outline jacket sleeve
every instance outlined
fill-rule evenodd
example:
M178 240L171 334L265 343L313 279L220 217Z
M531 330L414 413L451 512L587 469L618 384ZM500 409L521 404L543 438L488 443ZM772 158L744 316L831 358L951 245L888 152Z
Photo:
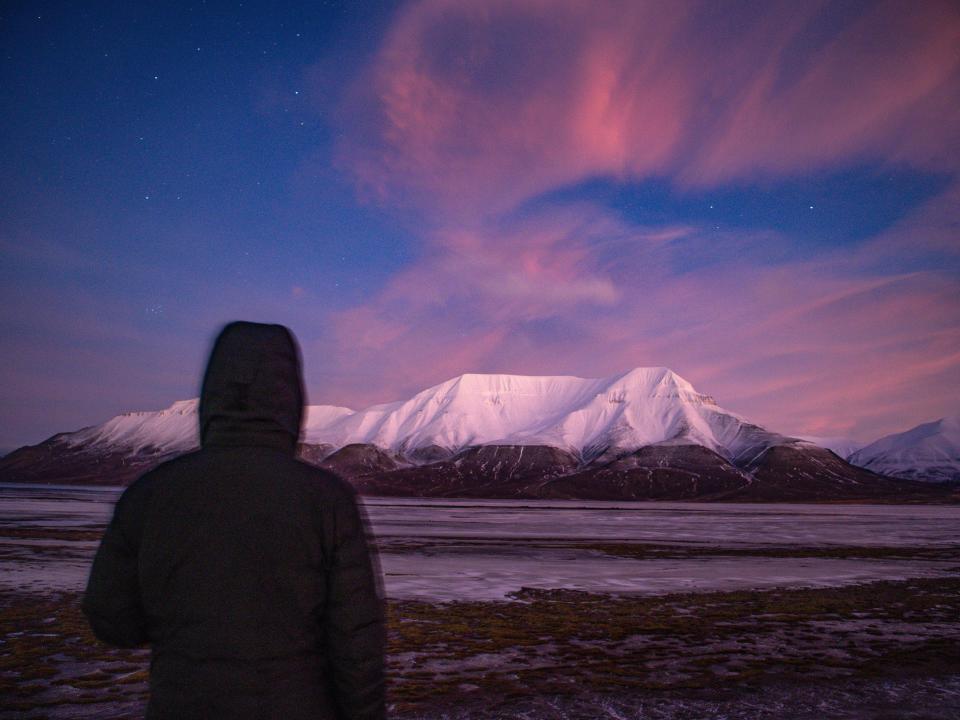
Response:
M385 622L379 572L366 538L366 524L351 493L338 502L334 514L334 548L327 569L327 593L323 623L323 633L334 694L340 717L344 720L379 720L385 717Z
M148 640L141 602L138 575L137 542L133 535L135 516L134 510L135 500L130 487L115 504L114 513L96 553L81 606L96 637L108 644L123 647L133 647L144 644Z

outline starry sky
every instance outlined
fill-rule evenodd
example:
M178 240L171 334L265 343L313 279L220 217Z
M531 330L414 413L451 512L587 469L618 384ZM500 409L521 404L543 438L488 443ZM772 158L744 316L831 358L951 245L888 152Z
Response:
M300 338L309 401L358 407L399 399L465 371L605 376L643 365L668 366L727 408L779 432L867 440L960 411L960 9L952 2L536 0L130 3L6 2L0 10L0 449L7 450L131 410L158 409L196 394L209 344L223 322L239 319L284 323Z

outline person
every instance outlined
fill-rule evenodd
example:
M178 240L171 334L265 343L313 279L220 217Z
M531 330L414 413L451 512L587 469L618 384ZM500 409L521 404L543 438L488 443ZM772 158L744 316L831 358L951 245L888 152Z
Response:
M295 459L304 405L299 351L291 333L283 326L238 322L227 325L215 341L203 381L199 410L201 449L164 463L138 479L121 495L93 563L81 606L97 638L122 648L151 644L149 720L312 718L371 720L385 717L384 676L385 632L380 573L366 535L366 522L350 486L332 474Z

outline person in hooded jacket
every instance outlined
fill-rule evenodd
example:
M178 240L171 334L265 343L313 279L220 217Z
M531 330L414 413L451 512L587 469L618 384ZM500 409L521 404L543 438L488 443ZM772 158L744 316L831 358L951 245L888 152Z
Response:
M205 374L199 406L201 449L163 464L139 478L120 496L92 566L82 608L97 638L120 647L152 645L147 719L376 719L385 717L384 680L384 612L379 570L366 539L366 525L351 487L334 475L295 459L304 403L299 353L291 333L283 326L238 322L227 325L216 339Z

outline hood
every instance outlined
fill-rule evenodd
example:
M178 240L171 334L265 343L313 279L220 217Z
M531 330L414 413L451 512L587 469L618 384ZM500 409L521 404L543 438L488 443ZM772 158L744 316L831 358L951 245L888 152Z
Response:
M285 326L245 322L233 322L223 328L214 343L204 377L199 406L199 416L201 445L242 445L269 446L294 452L300 436L304 397L299 350L292 334Z

